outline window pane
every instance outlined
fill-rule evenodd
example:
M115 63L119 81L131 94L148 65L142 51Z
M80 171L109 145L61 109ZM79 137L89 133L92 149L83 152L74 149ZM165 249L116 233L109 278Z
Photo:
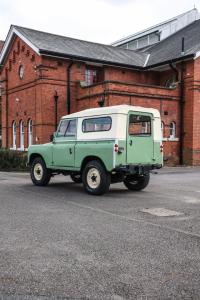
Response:
M118 48L127 49L127 44L123 44L119 46L118 47Z
M159 42L160 38L159 33L153 33L149 35L149 43L150 45L155 43L158 42Z
M85 71L85 82L87 86L88 84L88 86L93 84L97 82L97 70L87 69Z
M76 134L76 120L74 119L75 120L70 120L68 124L67 129L65 135L66 136L75 136Z
M170 122L170 137L175 138L176 134L176 125L173 121L171 124Z
M137 49L137 40L135 40L128 43L128 49L132 49L131 50Z
M61 137L64 136L69 122L69 120L65 120L61 121L57 134L57 136Z
M129 134L132 135L150 135L151 133L151 119L149 116L135 115L130 115L129 120Z
M83 132L107 131L111 129L112 121L113 120L109 117L99 117L101 118L96 118L86 119L83 121L82 128Z
M140 48L144 47L148 45L148 36L144 36L146 37L143 37L139 39L138 40L138 48Z

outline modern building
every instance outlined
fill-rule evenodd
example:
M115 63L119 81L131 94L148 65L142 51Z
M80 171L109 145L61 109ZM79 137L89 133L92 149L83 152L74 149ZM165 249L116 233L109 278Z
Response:
M145 50L139 51L130 50L61 36L17 26L11 26L0 55L2 96L2 138L3 147L24 150L31 144L48 142L50 136L56 129L60 116L87 108L120 104L128 104L159 109L162 117L162 127L165 158L168 164L176 164L183 163L191 165L200 165L200 128L199 124L200 104L200 20L194 20L193 22Z
M126 49L135 50L140 50L153 45L163 40L173 34L192 23L195 21L199 19L200 15L197 9L195 8L182 14L167 20L161 23L141 31L120 39L111 44L115 46Z

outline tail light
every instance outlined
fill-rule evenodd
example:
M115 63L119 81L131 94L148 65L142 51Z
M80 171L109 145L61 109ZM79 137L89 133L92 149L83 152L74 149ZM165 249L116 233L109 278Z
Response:
M163 153L163 144L161 142L160 147L160 152Z
M117 152L119 151L119 147L118 144L115 144L114 147L114 151Z

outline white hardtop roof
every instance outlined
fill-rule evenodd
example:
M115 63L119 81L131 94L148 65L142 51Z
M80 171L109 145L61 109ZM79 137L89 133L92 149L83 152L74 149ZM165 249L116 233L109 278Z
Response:
M94 108L88 109L75 113L67 115L62 117L62 119L67 118L87 117L98 116L102 115L119 114L127 114L130 112L128 111L143 112L150 113L155 117L160 118L160 114L158 110L157 109L141 107L137 106L125 105L118 105L116 106L110 106L99 108Z

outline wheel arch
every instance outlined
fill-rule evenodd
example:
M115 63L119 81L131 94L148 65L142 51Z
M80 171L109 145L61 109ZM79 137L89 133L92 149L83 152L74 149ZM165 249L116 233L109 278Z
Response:
M103 161L102 159L97 156L93 156L92 155L85 157L82 162L81 165L81 174L83 170L87 163L91 161L96 160L100 162L103 166L105 169L106 170L107 170L106 166Z
M46 164L44 157L40 154L36 153L32 153L29 158L29 165L31 165L36 157L37 157L41 158L44 162Z

